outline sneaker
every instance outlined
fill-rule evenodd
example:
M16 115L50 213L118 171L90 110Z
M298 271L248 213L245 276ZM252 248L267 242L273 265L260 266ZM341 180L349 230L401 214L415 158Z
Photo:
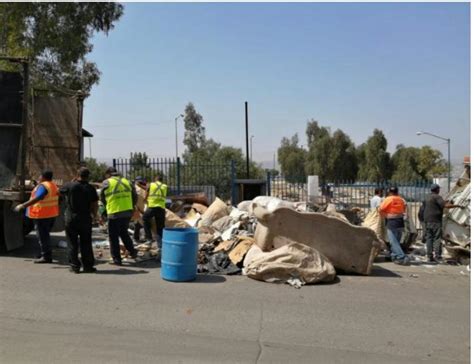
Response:
M48 264L52 263L52 258L47 258L41 257L41 258L34 260L34 264Z
M80 273L80 268L75 267L71 267L70 266L69 271L73 273L78 274Z
M433 256L428 256L427 258L427 262L436 262L436 261Z
M109 260L109 264L118 266L122 266L122 264L121 260L113 259L112 258Z
M406 266L410 265L410 260L408 256L406 256L402 259L398 260L394 260L393 262L394 264Z
M89 267L91 268L85 268L83 269L83 273L96 273L97 271L98 270L94 267Z

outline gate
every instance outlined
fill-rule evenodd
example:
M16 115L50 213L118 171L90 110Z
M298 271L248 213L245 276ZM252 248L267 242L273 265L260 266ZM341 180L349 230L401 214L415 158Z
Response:
M182 163L180 158L175 159L171 158L153 158L141 159L135 160L118 158L120 159L113 159L113 166L125 177L132 180L139 176L146 178L147 181L152 181L157 174L161 175L164 183L168 185L169 195L181 195L189 193L202 192L206 193L210 204L216 196L226 201L233 196L234 181L236 177L235 172L235 161L225 164L195 163Z

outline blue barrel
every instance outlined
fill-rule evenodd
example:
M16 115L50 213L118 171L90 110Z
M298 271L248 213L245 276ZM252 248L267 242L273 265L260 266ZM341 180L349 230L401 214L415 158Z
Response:
M198 230L194 228L164 228L163 233L161 259L161 277L165 280L179 282L195 280L197 275L198 241Z

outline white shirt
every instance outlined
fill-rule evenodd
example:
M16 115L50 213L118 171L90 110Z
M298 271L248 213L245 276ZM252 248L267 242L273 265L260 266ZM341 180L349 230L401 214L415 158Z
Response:
M381 204L383 200L383 198L377 195L375 195L370 201L370 207L371 209L375 209L379 207Z

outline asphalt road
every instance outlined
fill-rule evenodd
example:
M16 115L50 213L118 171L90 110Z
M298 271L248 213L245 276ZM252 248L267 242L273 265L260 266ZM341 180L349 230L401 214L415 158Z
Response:
M200 276L195 283L172 283L161 280L159 265L150 262L135 266L116 267L105 264L98 265L99 274L71 274L64 264L34 265L31 261L31 249L27 248L0 258L0 363L133 363L411 363L468 363L470 353L470 277L464 266L420 266L402 267L386 263L377 263L373 276L339 276L338 282L330 285L306 286L299 290L289 286L258 282L242 276ZM58 251L54 254L63 262L63 253Z

